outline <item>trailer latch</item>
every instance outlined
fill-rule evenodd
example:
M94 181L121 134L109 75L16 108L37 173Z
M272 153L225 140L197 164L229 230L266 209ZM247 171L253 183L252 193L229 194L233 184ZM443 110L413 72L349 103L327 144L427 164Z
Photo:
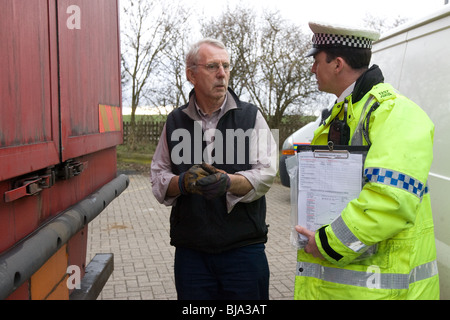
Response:
M87 168L87 162L80 162L72 160L68 160L58 168L57 178L63 180L67 180L79 175Z
M32 196L37 194L43 190L43 189L47 189L52 187L55 183L55 175L53 171L49 171L47 174L30 178L23 180L17 181L15 184L15 189L9 191L4 193L4 199L6 203L15 201L16 200L28 196Z
M46 173L42 175L37 174L22 178L13 183L13 189L4 193L4 200L6 203L14 201L27 196L32 196L38 194L44 189L50 188L55 184L57 180L68 180L79 175L87 168L88 162L80 162L72 160L69 160L55 167L47 168L44 172Z

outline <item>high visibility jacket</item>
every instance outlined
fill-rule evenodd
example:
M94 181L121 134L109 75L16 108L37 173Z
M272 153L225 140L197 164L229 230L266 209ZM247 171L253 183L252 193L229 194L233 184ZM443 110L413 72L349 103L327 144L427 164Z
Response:
M316 131L312 144L327 145L330 123L337 116L343 117L342 109L347 105L347 121L350 128L350 144L358 141L367 146L367 142L357 124L371 112L368 131L371 146L364 163L364 174L366 182L358 198L351 201L334 221L318 230L315 235L317 245L325 260L316 258L299 249L295 285L295 299L439 299L439 285L436 256L434 229L427 179L433 157L434 125L422 109L414 103L395 91L390 84L377 83L355 104L351 95L342 103L336 105L328 119ZM380 104L374 112L370 106Z

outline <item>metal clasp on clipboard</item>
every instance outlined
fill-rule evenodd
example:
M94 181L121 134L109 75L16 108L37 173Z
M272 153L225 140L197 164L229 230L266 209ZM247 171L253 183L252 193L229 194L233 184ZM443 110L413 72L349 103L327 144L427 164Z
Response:
M314 153L314 157L317 158L341 159L348 159L350 154L348 150L334 150L334 144L332 141L328 142L328 146L329 150L315 150Z

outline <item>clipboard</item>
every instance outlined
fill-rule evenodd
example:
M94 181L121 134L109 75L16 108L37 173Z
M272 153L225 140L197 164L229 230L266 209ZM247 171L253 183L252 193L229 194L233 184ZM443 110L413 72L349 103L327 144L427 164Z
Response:
M299 145L297 148L297 153L310 151L315 153L319 155L327 156L331 156L334 154L343 154L347 155L351 153L356 154L362 154L364 161L370 148L369 146L355 146L339 145L335 145L331 142L327 145Z
M297 150L297 180L290 186L297 190L291 190L292 221L297 225L302 225L313 232L324 225L330 224L340 215L350 201L358 197L364 184L363 173L364 164L369 146L336 146L332 145L301 145ZM306 238L296 233L292 238L296 247L301 249L306 243Z

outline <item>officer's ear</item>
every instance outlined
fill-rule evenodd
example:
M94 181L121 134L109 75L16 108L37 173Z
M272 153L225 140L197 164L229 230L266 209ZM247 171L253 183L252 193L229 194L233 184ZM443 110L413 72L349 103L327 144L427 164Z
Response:
M335 64L335 73L337 74L341 72L344 67L346 63L344 59L340 57L337 57L334 62Z

